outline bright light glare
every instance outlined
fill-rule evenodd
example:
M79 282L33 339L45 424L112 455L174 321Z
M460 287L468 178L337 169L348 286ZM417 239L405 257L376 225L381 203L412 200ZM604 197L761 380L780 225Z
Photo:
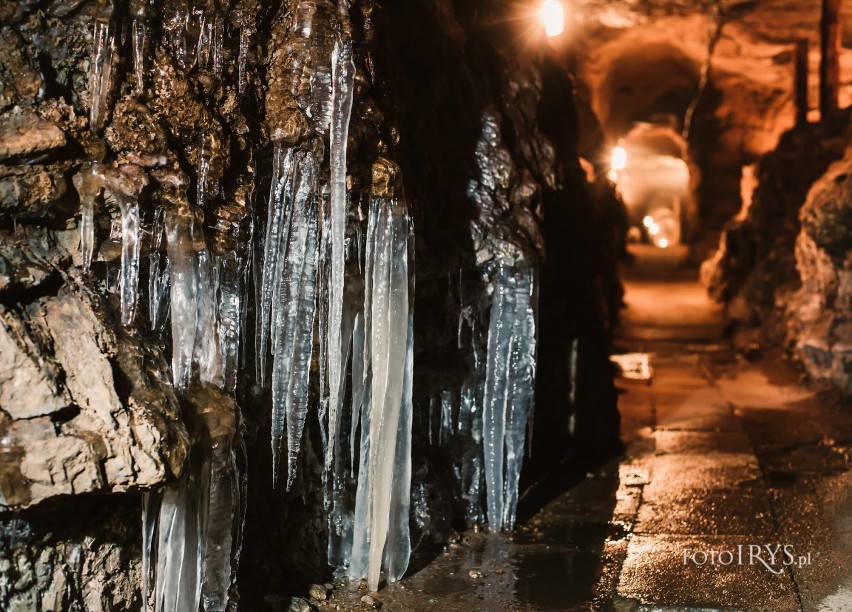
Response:
M661 248L667 248L669 243L667 239L663 238L658 241L658 246Z
M650 228L654 223L654 220L652 216L645 216L643 220L643 224L646 228Z
M545 28L545 32L548 37L554 37L560 35L564 30L564 9L561 1L557 0L543 0L540 11L540 18Z
M627 152L625 148L621 146L617 146L613 149L611 161L611 166L612 170L617 171L623 170L627 164Z
M660 228L658 224L656 223L652 223L652 224L648 226L649 232L652 236L656 235L660 232Z

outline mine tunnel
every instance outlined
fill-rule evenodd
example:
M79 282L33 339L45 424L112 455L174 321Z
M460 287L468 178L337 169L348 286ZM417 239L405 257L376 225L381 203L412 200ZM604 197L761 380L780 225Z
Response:
M834 0L0 0L0 611L302 612L331 610L598 611L852 611L852 4Z

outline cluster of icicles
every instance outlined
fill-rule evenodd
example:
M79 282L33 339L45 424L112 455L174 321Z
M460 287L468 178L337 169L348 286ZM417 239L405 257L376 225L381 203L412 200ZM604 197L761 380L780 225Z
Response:
M460 388L443 390L432 398L429 420L429 441L449 448L455 459L454 476L466 507L466 518L469 524L487 523L494 530L511 530L514 526L518 501L519 482L527 428L531 423L534 406L534 389L536 369L536 318L537 298L535 269L515 254L508 256L501 254L484 266L482 282L489 288L490 298L484 309L475 295L469 303L463 303L460 312L458 330L458 349L469 353L469 373Z
M195 380L233 394L247 344L245 338L249 276L254 278L257 319L254 343L257 384L271 387L273 479L277 482L286 444L286 488L294 485L312 382L320 387L318 415L324 446L324 493L329 525L328 562L377 589L383 569L389 583L401 578L408 566L413 364L413 231L404 200L346 193L346 144L352 106L355 74L351 42L343 27L328 58L318 58L312 95L329 140L330 183L320 185L320 161L311 152L275 141L272 176L265 229L252 231L253 275L243 255L211 253L198 220L207 190L203 150L197 168L198 207L174 206L157 209L150 233L148 313L153 330L162 331L171 317L173 384L197 406L203 441L193 448L180 481L144 496L143 595L146 609L225 611L241 543L246 496L234 449L239 417L235 401L198 401ZM460 395L457 425L449 429L480 444L463 467L469 500L477 506L483 480L487 494L487 517L492 529L512 528L517 501L518 479L535 373L534 275L530 269L502 259L491 266L488 278L493 290L485 358L478 358ZM121 264L118 279L122 324L131 326L136 318L143 233L139 197L149 178L140 168L91 164L73 178L82 202L81 243L84 269L90 269L95 248L95 210L101 193L120 210ZM116 28L109 9L96 15L90 84L92 128L104 127ZM182 65L200 64L221 71L223 19L205 14L195 26L197 45L186 45L187 33L171 32L170 46ZM135 77L141 91L144 73L145 3L131 2ZM319 381L311 380L315 329L319 329ZM241 31L239 76L242 92L246 42ZM186 185L169 185L180 192Z

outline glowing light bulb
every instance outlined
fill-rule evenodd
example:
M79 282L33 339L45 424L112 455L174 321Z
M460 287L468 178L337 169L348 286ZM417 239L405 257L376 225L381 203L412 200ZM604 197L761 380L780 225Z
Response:
M667 239L663 238L658 241L658 246L661 248L667 248L669 243Z
M564 30L564 8L561 1L557 0L543 0L540 11L540 18L545 28L545 32L548 37L554 37L560 35Z
M617 171L623 170L627 164L627 152L625 148L621 146L616 146L613 150L611 160L611 166L612 170Z
M643 220L643 223L644 227L649 228L654 224L654 220L653 217L649 216L645 216Z
M660 227L657 223L653 223L649 226L648 227L649 233L653 236L657 235L660 231Z

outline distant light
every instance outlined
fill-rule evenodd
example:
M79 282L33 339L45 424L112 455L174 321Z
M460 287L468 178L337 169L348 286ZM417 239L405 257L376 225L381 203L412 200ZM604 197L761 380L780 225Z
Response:
M653 236L657 235L660 231L660 226L656 223L650 223L652 224L648 226L649 233Z
M658 246L661 248L667 248L669 243L667 239L663 238L658 241Z
M643 224L646 228L650 228L654 223L654 220L652 216L645 216L643 220Z
M554 37L563 33L564 29L564 8L561 1L557 0L543 0L540 11L540 18L545 28L545 32L548 37Z
M627 152L625 148L621 146L616 146L613 150L611 160L611 166L612 170L617 171L623 170L627 164Z

